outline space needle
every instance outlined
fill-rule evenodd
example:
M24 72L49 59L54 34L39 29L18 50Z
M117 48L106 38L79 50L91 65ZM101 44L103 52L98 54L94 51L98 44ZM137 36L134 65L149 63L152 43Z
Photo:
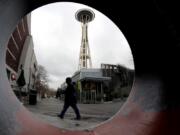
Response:
M88 68L92 68L92 63L91 59L90 50L88 39L88 23L92 21L95 17L95 15L93 11L89 9L81 9L76 12L75 17L77 21L81 22L82 30L82 37L80 49L79 60L79 67L78 65L79 70L83 68L87 69Z

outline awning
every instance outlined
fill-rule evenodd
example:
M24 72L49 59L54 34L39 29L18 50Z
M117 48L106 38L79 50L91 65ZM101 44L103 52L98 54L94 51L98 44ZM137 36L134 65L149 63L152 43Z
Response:
M92 81L110 81L111 79L111 77L94 77L86 76L82 78L79 80L81 81L87 80Z

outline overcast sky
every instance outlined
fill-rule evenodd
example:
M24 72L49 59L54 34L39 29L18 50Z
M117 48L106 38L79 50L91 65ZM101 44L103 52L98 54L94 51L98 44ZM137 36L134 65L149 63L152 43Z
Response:
M82 8L88 8L92 10L95 14L95 19L89 23L88 29L88 33L89 43L93 68L100 68L100 63L116 64L120 64L132 69L134 69L133 59L129 45L125 38L117 26L108 18L105 15L94 9L80 4L60 2L47 5L39 8L35 10L31 13L31 28L34 44L35 53L37 58L38 64L44 66L48 73L50 81L49 84L50 87L56 89L64 82L65 78L72 75L78 69L79 55L80 48L81 42L81 24L75 19L75 15L76 11Z

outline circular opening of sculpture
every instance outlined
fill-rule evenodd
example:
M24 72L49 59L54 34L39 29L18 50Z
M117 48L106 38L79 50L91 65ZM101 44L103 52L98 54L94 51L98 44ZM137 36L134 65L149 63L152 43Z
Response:
M60 2L43 6L30 13L21 19L11 35L7 46L6 55L6 69L8 79L14 93L21 103L36 117L57 127L72 130L79 130L92 128L109 119L116 114L128 97L134 80L134 68L133 57L128 42L120 30L110 19L100 12L93 8L85 5L67 2Z

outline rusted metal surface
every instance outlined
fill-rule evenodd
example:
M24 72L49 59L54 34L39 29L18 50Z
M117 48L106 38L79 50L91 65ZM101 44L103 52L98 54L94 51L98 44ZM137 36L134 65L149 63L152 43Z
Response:
M162 103L162 82L160 82L154 78L148 77L146 77L141 80L137 79L134 86L130 96L128 100L115 117L110 121L100 126L95 129L97 135L110 135L108 134L117 135L121 134L124 135L161 135L180 134L180 132L178 129L178 124L180 120L180 118L178 114L180 111L180 109L176 109L170 110L167 105ZM150 81L146 80L147 78L151 78ZM143 84L141 85L135 85L137 84ZM153 82L151 81L154 80Z
M160 2L156 0L146 2L144 1L133 2L128 0L119 4L115 1L102 1L92 0L86 1L82 0L72 1L86 4L96 8L107 15L109 17L119 26L130 44L134 58L136 73L135 80L132 91L128 100L117 114L110 120L90 131L66 131L52 126L37 120L20 104L14 95L8 82L5 67L5 53L7 41L14 28L20 19L26 14L36 8L45 4L56 1L50 0L0 0L0 116L0 134L5 135L85 135L154 135L176 135L180 134L180 128L179 123L180 119L179 112L180 114L179 81L179 69L178 62L180 57L179 36L180 31L178 17L179 10L177 3L172 4L172 2Z

